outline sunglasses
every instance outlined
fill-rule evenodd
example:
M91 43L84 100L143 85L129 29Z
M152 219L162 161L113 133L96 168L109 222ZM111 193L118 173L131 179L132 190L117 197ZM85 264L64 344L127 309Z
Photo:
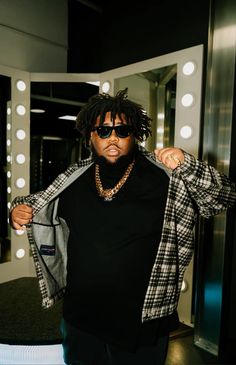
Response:
M112 133L113 129L114 129L117 136L117 137L122 138L127 138L132 132L132 127L129 125L108 126L107 126L103 125L94 128L93 131L96 131L99 137L103 139L110 137L110 136Z

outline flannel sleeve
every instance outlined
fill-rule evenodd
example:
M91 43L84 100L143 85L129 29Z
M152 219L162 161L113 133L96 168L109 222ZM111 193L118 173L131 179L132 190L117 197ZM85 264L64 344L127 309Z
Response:
M204 162L194 158L193 156L185 152L184 151L185 157L184 163L180 167L176 169L176 173L181 174L181 177L191 197L197 205L200 214L205 217L208 218L221 212L229 207L233 206L236 200L236 192L235 183L230 180L226 175L218 171L213 167Z

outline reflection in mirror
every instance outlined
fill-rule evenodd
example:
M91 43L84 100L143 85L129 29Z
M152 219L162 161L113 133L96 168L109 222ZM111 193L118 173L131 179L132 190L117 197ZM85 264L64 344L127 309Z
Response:
M146 149L150 151L155 147L159 148L165 146L174 145L186 150L197 157L199 152L200 125L201 111L202 60L203 56L203 46L200 45L188 48L121 67L101 73L100 76L101 90L105 82L110 84L110 92L114 93L119 89L128 87L128 97L141 104L153 120L152 127L152 137L147 139L143 144ZM188 95L192 97L192 104L184 105L182 101ZM192 131L187 137L183 131L183 126Z
M159 148L174 144L175 122L176 96L176 81L177 65L172 65L160 68L138 73L124 77L114 79L114 89L115 93L119 90L127 88L128 90L128 97L135 102L143 106L147 113L152 119L152 135L144 145L148 145L149 149Z
M88 99L93 95L99 92L98 86L83 82L31 82L31 105L30 130L31 137L30 148L31 152L30 173L30 189L31 193L41 190L47 187L57 175L63 171L71 164L81 159L88 157L88 151L82 142L80 133L75 129L75 119L82 106L87 103Z
M1 148L0 159L0 263L6 262L11 260L10 240L10 236L8 222L8 196L10 196L10 193L8 181L10 181L10 171L7 171L7 147L10 143L10 139L7 138L7 132L11 128L11 124L7 121L7 105L11 98L11 81L10 77L0 75L0 144Z

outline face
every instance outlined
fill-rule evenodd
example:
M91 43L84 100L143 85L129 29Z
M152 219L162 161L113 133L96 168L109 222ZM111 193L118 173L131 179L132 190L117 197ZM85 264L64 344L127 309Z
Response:
M134 145L134 138L132 134L125 138L121 138L117 136L115 131L113 128L111 135L107 138L103 138L105 139L99 137L96 131L91 131L91 143L95 150L98 156L102 156L106 158L110 163L116 163L118 159L122 156L127 155L132 149ZM104 121L103 126L114 126L123 125L127 123L121 120L117 115L113 123L111 119L111 113L107 111ZM100 117L98 117L95 124L95 127L99 126Z

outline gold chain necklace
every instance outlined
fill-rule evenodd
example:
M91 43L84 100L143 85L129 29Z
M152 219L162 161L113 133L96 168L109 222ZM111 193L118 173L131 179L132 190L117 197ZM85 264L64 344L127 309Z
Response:
M95 177L96 187L99 194L99 196L103 197L104 199L104 201L111 201L116 193L117 193L124 184L128 178L132 170L135 161L133 160L129 165L127 169L122 177L116 185L112 188L107 189L103 189L102 183L100 177L99 169L99 165L97 164L96 163L95 170Z

